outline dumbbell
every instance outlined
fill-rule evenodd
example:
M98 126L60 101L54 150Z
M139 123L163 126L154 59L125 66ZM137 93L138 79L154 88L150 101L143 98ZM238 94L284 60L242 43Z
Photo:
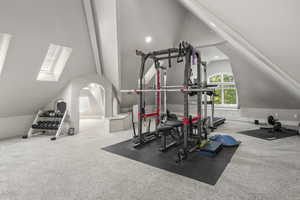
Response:
M58 112L57 115L57 117L63 117L64 114L60 112Z
M55 129L57 129L58 126L57 121L54 121L52 124L52 128Z
M54 127L54 129L58 129L59 125L57 124L55 124Z
M47 127L47 122L45 121L44 120L41 124L41 128L44 129L48 128Z
M48 129L52 129L53 127L53 123L54 122L50 121L48 123Z
M275 119L271 114L270 116L268 116L267 120L270 125L275 125L275 124L278 120L279 119Z
M49 121L48 124L48 129L53 129L53 125L56 123L53 121Z
M50 129L51 127L51 121L44 121L43 124L43 128L46 129Z
M51 121L50 120L47 124L47 128L49 129L53 128L52 127L53 122Z
M33 129L37 129L39 127L38 124L33 124L32 127Z
M279 122L275 122L274 127L273 126L274 131L276 131L280 132L282 127L282 124Z
M37 128L41 129L43 126L43 122L42 121L38 121L37 124Z

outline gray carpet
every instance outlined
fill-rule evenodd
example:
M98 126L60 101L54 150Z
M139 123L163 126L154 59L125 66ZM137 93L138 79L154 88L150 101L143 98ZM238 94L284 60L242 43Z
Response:
M79 135L72 137L65 137L53 142L47 137L40 137L29 140L15 139L0 142L0 200L86 200L105 199L110 200L115 199L134 200L143 199L148 200L152 199L177 200L199 199L214 200L299 200L300 188L300 137L295 136L273 141L267 141L239 134L232 135L243 142L234 155L215 186L210 185L129 159L101 150L101 148L129 139L131 132L123 132L111 134L107 133L99 123L99 127L87 129ZM231 133L254 128L253 125L227 122L218 133Z

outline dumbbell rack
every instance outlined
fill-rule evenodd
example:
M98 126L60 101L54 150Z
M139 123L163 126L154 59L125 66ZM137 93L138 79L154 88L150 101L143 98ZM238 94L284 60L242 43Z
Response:
M24 139L43 134L47 132L55 132L55 136L50 139L52 140L56 140L62 133L63 124L64 124L67 114L68 113L67 110L64 112L63 116L43 116L43 111L41 110L40 109L36 116L28 133L26 136L23 136ZM35 125L39 123L37 122L44 122L42 121L49 122L54 122L54 121L58 123L58 127L36 127Z

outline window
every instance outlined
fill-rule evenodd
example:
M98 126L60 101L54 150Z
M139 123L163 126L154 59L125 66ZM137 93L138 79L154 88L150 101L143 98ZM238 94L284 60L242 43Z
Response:
M71 48L53 44L50 44L48 51L44 60L37 78L37 80L42 81L58 81L61 74L71 54L72 50Z
M4 66L5 61L8 49L10 41L12 36L8 34L1 34L0 32L0 75Z
M219 86L216 90L217 97L216 95L214 99L216 105L227 107L237 107L238 103L238 100L237 91L234 79L232 74L229 74L224 73L220 74L216 74L209 77L208 80L209 83L216 84Z

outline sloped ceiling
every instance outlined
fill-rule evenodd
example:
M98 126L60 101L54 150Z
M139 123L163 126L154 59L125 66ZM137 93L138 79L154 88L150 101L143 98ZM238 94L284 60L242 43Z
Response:
M188 10L184 19L183 28L179 30L179 36L178 41L182 40L187 41L194 46L200 46L219 43L224 41L223 39L198 18L190 12ZM177 64L175 63L174 67L168 70L168 85L182 85L184 80L183 74L184 74L184 63ZM219 59L227 59L227 56L221 51L215 47L211 47L207 48L199 49L200 50L203 61L209 61ZM169 104L183 104L183 94L179 93L170 92L167 99ZM214 57L218 55L218 58Z
M194 14L187 10L184 18L184 22L182 28L179 30L180 34L179 40L183 40L187 41L193 45L194 46L199 46L216 43L222 42L224 41L216 32L211 29L203 22L197 18Z
M128 89L137 88L138 75L140 67L140 58L135 55L135 50L138 49L146 51L173 47L177 42L184 22L186 11L177 1L171 0L125 0L127 1L120 0L119 2L118 19L119 17L118 25L119 43L120 51L121 85L122 89ZM129 106L131 104L137 103L137 99L136 96L123 95L122 102L123 107ZM149 44L145 43L145 36L151 36L153 41Z
M271 76L260 68L259 66L255 65L252 60L246 57L229 44L219 46L219 48L229 56L233 73L235 76L235 80L237 84L238 94L239 100L239 104L241 108L266 108L285 109L289 109L300 108L295 102L299 101L298 97L294 94L285 89L285 87L275 78Z
M94 7L93 11L95 16L96 30L99 42L101 59L101 62L103 73L116 89L120 89L120 81L119 58L118 40L117 19L118 16L117 11L118 5L116 0L91 0Z
M8 33L13 36L11 42L3 71L0 77L0 117L12 116L30 114L50 102L51 98L55 97L62 88L73 78L84 74L95 73L95 66L93 60L88 32L81 0L53 0L49 1L33 0L9 0L0 2L0 32ZM58 82L43 82L35 81L44 58L48 50L49 43L57 44L73 48L71 56Z
M196 47L220 43L224 42L224 38L223 40L219 35L203 22L189 11L187 11L187 13L184 18L184 22L181 29L179 30L180 34L179 35L178 42L181 40L187 41L191 44ZM228 57L218 49L216 47L212 46L213 47L210 47L199 49L201 51L201 55L205 61L209 61L217 59L228 59Z
M300 101L299 96L299 76L300 70L297 66L300 64L297 58L297 47L300 45L298 37L300 28L297 19L299 15L296 8L300 6L298 1L273 1L269 0L265 1L245 1L231 0L227 1L205 0L178 0L196 15L199 21L201 20L217 31L228 40L228 44L217 47L229 57L237 83L239 96L240 106L246 108L267 108L300 109L299 103L292 103ZM200 34L194 26L194 34Z
M291 77L300 82L300 68L298 67L300 63L299 56L299 49L300 41L299 37L300 33L300 14L299 10L300 6L300 1L296 0L263 0L265 1L257 0L248 1L234 0L221 1L215 0L197 0L211 12L247 40L251 44L274 63L278 65L284 71L288 73Z

